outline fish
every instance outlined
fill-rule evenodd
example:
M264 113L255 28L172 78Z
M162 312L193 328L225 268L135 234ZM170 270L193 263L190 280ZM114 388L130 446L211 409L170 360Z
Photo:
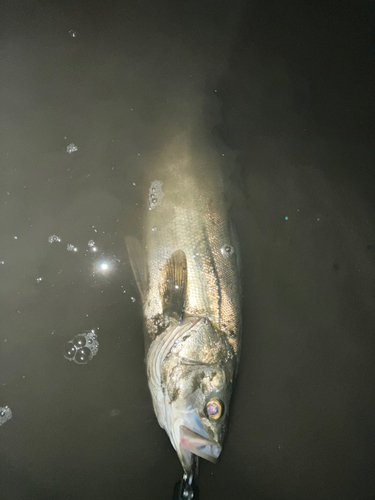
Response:
M148 382L155 414L160 426L166 431L182 465L184 472L190 474L198 457L216 463L221 453L228 424L230 403L239 363L242 327L241 310L241 264L238 239L230 219L225 187L225 178L220 165L221 157L205 138L186 132L174 136L155 156L147 169L146 184L141 220L142 228L139 238L130 235L125 238L129 258L142 301L144 320L144 334Z

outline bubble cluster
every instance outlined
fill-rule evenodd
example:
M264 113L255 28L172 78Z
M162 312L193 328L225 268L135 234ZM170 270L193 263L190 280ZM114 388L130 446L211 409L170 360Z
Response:
M156 180L151 182L151 186L149 190L149 209L151 210L155 208L157 206L161 204L162 199L164 196L162 189L163 182L161 181Z
M78 147L73 143L72 143L68 145L66 150L68 151L66 152L70 154L77 151L78 149Z
M0 426L12 418L12 413L11 409L7 406L3 406L5 407L0 407Z
M61 242L61 238L59 236L55 235L51 235L50 237L49 235L48 241L49 243L60 242Z
M220 250L224 258L228 258L233 255L235 251L233 246L229 245L230 244L225 244Z
M89 332L76 335L73 339L66 344L64 350L64 357L70 361L73 361L78 364L85 364L89 362L97 353L99 348L99 344L94 329Z

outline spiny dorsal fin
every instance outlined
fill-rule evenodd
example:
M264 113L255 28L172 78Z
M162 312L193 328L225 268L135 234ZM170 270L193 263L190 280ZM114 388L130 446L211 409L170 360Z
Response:
M159 285L159 292L162 304L163 313L173 317L178 320L182 317L185 303L188 276L187 273L187 262L185 253L181 250L179 250L174 252L170 258L166 262L162 270L162 280Z

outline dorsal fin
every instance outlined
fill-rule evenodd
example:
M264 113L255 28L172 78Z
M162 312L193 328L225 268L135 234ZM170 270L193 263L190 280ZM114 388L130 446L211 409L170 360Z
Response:
M187 262L185 253L181 250L176 250L166 262L162 270L162 279L159 285L159 292L162 304L163 314L174 317L175 319L180 320L183 314L185 302L188 276L187 269Z

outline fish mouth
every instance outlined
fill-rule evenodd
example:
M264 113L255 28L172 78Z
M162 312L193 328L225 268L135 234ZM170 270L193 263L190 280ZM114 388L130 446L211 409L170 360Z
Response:
M207 460L213 463L216 463L222 450L221 445L215 441L198 434L187 427L181 424L180 429L180 448L182 456L184 462L188 461L191 462L191 455L193 454L199 457Z

